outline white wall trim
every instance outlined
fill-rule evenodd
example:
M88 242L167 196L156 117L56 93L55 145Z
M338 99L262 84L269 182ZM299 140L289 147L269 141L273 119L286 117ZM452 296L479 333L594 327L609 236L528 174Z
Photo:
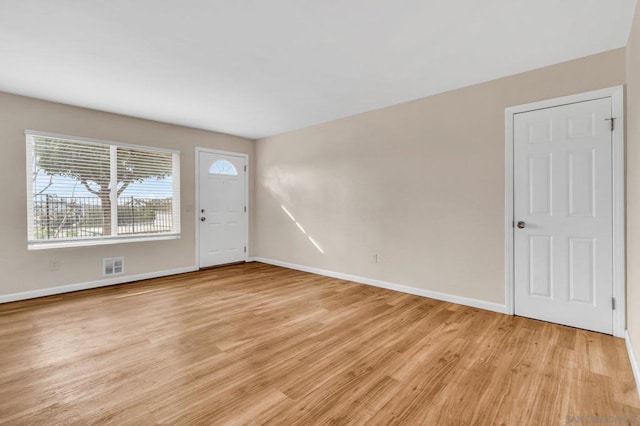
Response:
M250 197L249 193L250 167L250 161L249 154L199 147L195 147L195 209L194 213L195 227L195 263L199 268L200 264L200 251L199 247L200 239L200 187L200 163L199 156L201 152L230 156L240 157L245 159L247 169L245 175L245 204L247 208L245 225L246 227L246 251L244 261L249 261L250 245Z
M505 313L505 306L501 304L444 293L423 289L408 286L379 280L311 267L270 259L258 257L250 257L248 261L254 261L311 273L354 282L378 287L400 292L434 299L482 309L501 313Z
M625 330L624 336L628 354L630 361L637 389L638 395L640 398L640 368L637 361L638 359L635 354L633 348L628 331L629 330Z
M514 288L513 224L514 220L513 197L513 145L514 141L513 128L513 120L515 114L536 110L609 97L612 101L612 115L616 120L613 136L612 160L613 164L613 271L613 296L616 300L616 309L613 313L613 335L617 337L624 337L626 326L626 300L625 263L625 230L624 221L625 217L624 180L624 95L623 85L598 90L511 107L505 108L505 220L504 224L505 238L505 309L506 313L513 315L515 311Z
M0 295L0 303L5 303L66 293L126 283L178 274L192 272L198 270L198 266L190 266L168 270L132 275L81 283L46 288L4 295Z

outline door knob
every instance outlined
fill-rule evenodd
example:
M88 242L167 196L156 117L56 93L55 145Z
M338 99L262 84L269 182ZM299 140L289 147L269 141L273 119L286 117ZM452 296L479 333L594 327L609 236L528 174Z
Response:
M202 217L200 218L201 222L207 221L206 220L206 218L204 217Z
M517 226L520 230L521 229L525 228L525 222L523 221L519 221L517 222Z

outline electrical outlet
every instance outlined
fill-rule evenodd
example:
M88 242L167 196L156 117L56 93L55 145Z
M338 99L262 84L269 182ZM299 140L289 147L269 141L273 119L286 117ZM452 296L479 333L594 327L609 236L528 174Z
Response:
M49 270L52 271L59 271L61 266L61 264L60 260L55 259L51 259L49 262Z
M378 263L378 254L373 254L371 260L372 263Z

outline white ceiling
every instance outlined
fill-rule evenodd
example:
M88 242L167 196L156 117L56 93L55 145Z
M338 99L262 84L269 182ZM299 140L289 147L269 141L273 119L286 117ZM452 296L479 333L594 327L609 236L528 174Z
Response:
M69 104L255 138L271 135L600 52L626 45L636 0L262 0L0 0L0 90Z

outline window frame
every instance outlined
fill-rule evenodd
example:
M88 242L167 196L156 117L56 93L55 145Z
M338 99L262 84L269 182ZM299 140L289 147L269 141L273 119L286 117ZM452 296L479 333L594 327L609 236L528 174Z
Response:
M172 240L181 238L181 195L180 186L181 154L180 150L171 149L145 145L132 144L92 138L82 137L35 130L25 129L26 184L27 210L27 250L35 250L72 247L94 246L136 242ZM32 161L30 154L34 141L33 137L42 137L109 146L113 150L120 147L153 152L172 154L174 157L172 180L172 205L173 231L155 234L138 234L112 235L95 238L86 238L51 240L34 240L32 235L33 223L33 202ZM117 170L116 163L112 161L110 177L112 182L117 180ZM116 209L112 209L112 223L117 223ZM117 196L116 201L112 206L117 206Z
M217 160L210 166L209 170L209 174L213 176L229 176L231 177L240 175L236 167L229 161L225 159L220 159L218 160ZM234 173L228 173L224 172L224 170L221 172L212 172L213 167L217 165L217 164L221 164L225 165L228 164L233 172Z

